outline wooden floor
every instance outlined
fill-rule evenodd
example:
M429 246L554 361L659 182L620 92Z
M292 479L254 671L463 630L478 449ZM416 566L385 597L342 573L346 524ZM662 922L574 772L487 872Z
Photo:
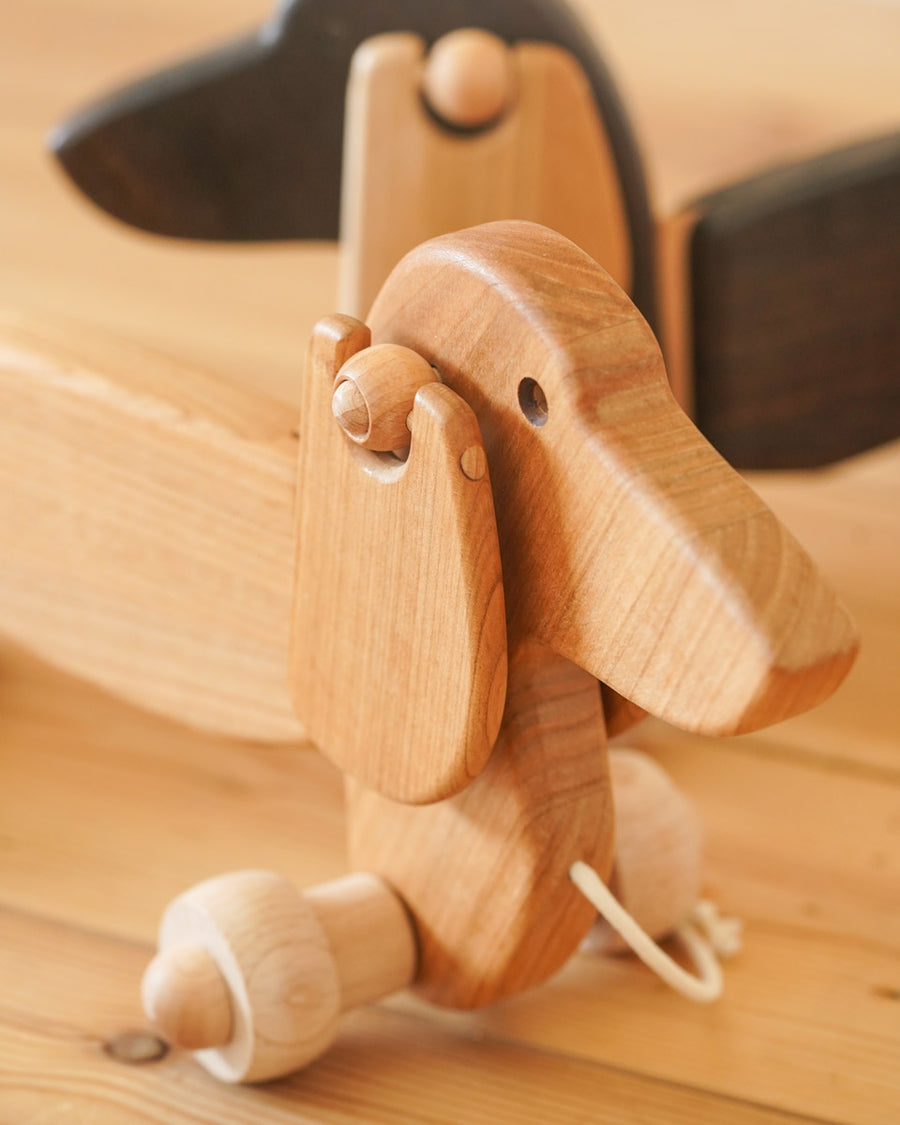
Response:
M858 618L864 644L858 664L840 693L817 712L755 736L715 744L647 722L630 741L653 752L697 803L708 827L707 892L746 923L746 949L727 969L725 998L713 1007L694 1007L670 993L633 960L581 956L546 987L476 1015L447 1015L402 998L349 1017L335 1049L301 1075L258 1089L222 1089L182 1055L131 1066L119 1059L122 1032L144 1027L136 992L162 906L181 888L209 874L244 866L276 867L303 885L344 871L340 780L312 749L223 742L151 718L0 644L0 1125L75 1123L479 1122L892 1123L900 1114L900 445L816 475L756 477L753 482L816 556ZM254 21L269 6L262 0L6 0L0 57L0 301L38 313L65 312L290 399L309 326L332 305L336 262L332 247L199 248L143 239L104 220L67 190L41 152L41 131L96 89ZM660 4L634 5L581 0L587 15L621 44L616 61L628 90L646 89L637 106L662 198L675 198L688 187L685 157L666 126L678 106L663 90L672 63L660 46L640 65L637 46L654 10L669 40L689 35ZM876 125L900 114L899 68L900 20L888 6L796 0L798 14L822 13L807 42L822 44L823 69L843 38L851 77L871 71L850 101ZM720 104L704 142L723 164L706 178L752 166L762 137L774 150L788 143L773 121L789 122L813 144L838 138L853 126L833 97L820 117L781 75L774 59L768 101L726 152ZM760 4L741 35L765 39ZM697 105L700 80L684 85L683 109ZM834 30L859 10L853 36ZM697 22L704 3L686 5Z

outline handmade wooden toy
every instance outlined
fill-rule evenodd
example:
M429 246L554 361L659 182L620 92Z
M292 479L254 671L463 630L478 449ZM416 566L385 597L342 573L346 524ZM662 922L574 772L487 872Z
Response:
M900 317L900 227L895 220L900 178L900 135L875 138L862 121L859 144L818 157L799 131L796 162L731 186L713 178L702 195L667 211L651 202L638 145L596 45L562 0L289 0L255 35L151 77L78 114L54 133L53 144L62 165L83 191L112 214L143 229L180 237L227 239L336 238L340 227L344 257L338 307L362 317L392 267L419 241L494 218L525 218L559 230L593 255L626 289L660 336L676 396L720 452L741 467L789 467L824 463L894 438L900 431Z
M612 763L606 741L645 710L689 730L717 736L753 730L813 707L836 689L856 654L854 626L803 550L687 419L672 397L654 335L622 290L589 256L558 234L528 223L505 221L432 240L405 257L384 286L365 324L345 315L320 320L308 349L299 432L286 410L190 374L107 353L105 372L83 344L42 342L27 328L5 325L1 430L19 476L3 500L2 621L12 635L50 658L171 716L227 732L289 739L304 731L348 775L347 806L351 877L300 893L278 874L248 871L206 882L175 900L162 921L159 955L144 980L145 1008L172 1040L194 1050L211 1072L229 1081L261 1081L302 1065L328 1047L341 1012L409 985L433 1003L468 1009L538 984L564 964L589 932L608 880L643 930L657 936L683 921L698 894L700 845L696 820L653 765L626 753ZM617 844L613 800L622 810Z

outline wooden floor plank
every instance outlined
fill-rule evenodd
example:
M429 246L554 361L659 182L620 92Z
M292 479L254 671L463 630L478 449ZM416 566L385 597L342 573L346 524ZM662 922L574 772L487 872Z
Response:
M226 869L275 866L301 885L324 881L345 871L342 782L338 772L310 747L273 746L217 740L144 714L8 648L0 650L0 887L0 902L146 941L153 939L162 906L177 892L196 881Z
M860 655L845 684L820 708L755 736L773 744L789 743L793 748L834 761L848 762L898 773L900 765L897 749L900 715L896 697L900 660L900 585L897 560L900 556L900 442L821 472L807 473L752 474L750 482L810 552L837 589L855 617L861 637Z
M493 1037L442 1028L426 1016L371 1009L348 1020L333 1052L298 1076L255 1089L225 1088L207 1077L188 1057L172 1053L159 1062L126 1066L103 1049L121 1032L142 1026L135 995L122 986L138 972L147 951L140 946L70 928L21 913L0 912L0 1120L25 1125L52 1120L130 1125L138 1121L162 1125L317 1122L339 1125L357 1121L427 1125L476 1123L570 1125L578 1122L707 1125L726 1120L737 1125L786 1125L799 1119L758 1106L548 1052L499 1041ZM35 957L42 960L46 971L36 980L31 970Z
M667 1078L842 1123L895 1122L900 1112L900 789L895 782L822 767L804 756L756 754L743 740L719 746L651 726L631 741L652 753L700 808L707 831L706 894L745 923L745 950L727 965L724 999L710 1008L691 1006L664 987L632 958L579 957L541 990L464 1019L495 1034Z
M889 1125L897 1120L900 1092L897 1068L898 959L894 949L851 941L829 942L809 933L749 920L745 951L726 967L726 995L716 1006L691 1008L631 958L614 959L580 956L538 995L525 995L464 1020L498 1037L548 1048L570 1057L591 1059L664 1079L679 1080L738 1099L749 1099L790 1112L808 1113L830 1122Z
M827 763L782 745L760 749L744 739L715 744L648 723L630 741L652 751L699 807L708 829L707 892L747 922L746 952L728 967L726 998L714 1008L697 1008L669 993L634 961L581 958L548 987L481 1014L451 1019L454 1035L477 1033L713 1091L720 1095L845 1122L889 1121L897 1089L900 865L896 840L900 823L900 786L890 775ZM9 650L0 696L4 753L0 757L0 832L4 839L0 903L146 942L152 940L159 911L170 897L198 878L237 866L274 866L306 885L343 870L341 780L322 758L309 750L275 749L205 738L147 716ZM140 968L122 988L133 996ZM445 1019L430 1011L429 1023Z

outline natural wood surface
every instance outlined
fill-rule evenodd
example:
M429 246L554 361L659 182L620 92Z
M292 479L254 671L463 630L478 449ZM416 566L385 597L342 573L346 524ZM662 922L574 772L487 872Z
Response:
M466 475L461 459L468 453L484 455L478 422L470 407L449 388L431 380L400 413L410 417L412 443L408 460L362 448L350 441L332 414L333 389L346 364L359 374L358 385L363 386L370 331L354 318L333 315L318 322L309 346L300 424L290 682L296 713L310 737L342 770L396 801L434 802L462 789L483 770L499 730L506 690L506 622L500 556L490 476L485 467L475 480ZM377 372L385 351L373 348Z
M58 326L30 326L14 315L0 319L0 391L2 427L0 470L4 570L0 596L4 634L146 707L202 727L242 737L295 739L302 730L291 709L285 675L290 625L292 518L296 472L296 415L290 409L101 336Z
M782 1125L804 1121L893 1125L898 1113L898 761L897 658L900 630L896 561L900 547L900 451L895 447L822 473L755 477L753 483L818 561L861 625L862 652L844 687L821 708L764 732L713 745L650 721L628 737L659 759L698 806L707 828L705 891L747 921L746 951L726 969L726 998L713 1009L688 1008L629 959L578 958L556 981L494 1010L446 1018L411 1000L367 1010L347 1021L332 1052L303 1074L261 1089L221 1088L180 1052L145 1066L126 1066L101 1048L119 1032L143 1025L137 988L164 904L189 884L223 870L254 866L279 869L302 887L345 872L341 778L308 746L276 747L199 735L110 699L4 644L0 655L0 1118L20 1125L52 1120L173 1123L290 1122L686 1122ZM87 95L258 22L269 0L157 0L123 5L112 0L35 0L6 7L0 76L0 292L6 304L90 323L297 403L303 349L315 319L333 308L336 262L332 247L202 248L142 239L98 216L68 191L40 151L41 133ZM897 10L888 5L817 0L718 6L581 0L579 5L603 39L640 124L659 191L674 201L759 167L773 153L812 150L897 123Z
M460 129L475 129L484 127L497 119L516 94L510 56L506 42L500 37L473 27L449 33L431 47L421 80L422 90L428 108L450 127Z
M568 878L568 868L579 857L607 876L613 860L614 823L600 692L591 676L534 641L519 641L511 653L506 711L497 744L483 773L457 797L429 806L398 805L357 784L349 785L347 821L351 867L377 871L398 891L414 918L422 953L415 991L442 1006L469 1008L487 1004L542 982L566 963L590 927L595 913Z
M691 236L690 291L694 419L713 444L728 458L743 468L816 467L900 437L900 224L897 219L900 190L900 131L737 184L698 201L692 211L696 225Z
M0 298L5 305L70 316L241 381L251 377L264 390L298 401L298 364L315 319L333 309L338 269L333 246L200 246L140 237L86 205L55 170L42 145L44 132L96 93L257 25L271 12L271 0L134 1L125 19L117 0L35 0L7 6L0 86L4 207L0 217ZM575 6L602 44L636 124L660 211L667 215L694 196L742 178L779 160L807 155L895 128L900 122L900 70L896 65L900 13L892 6L856 0L765 0L751 7L687 0L675 10L659 0L639 5L610 0L577 0Z
M524 222L504 221L434 239L408 254L387 280L369 315L374 340L408 346L425 357L478 416L491 469L510 636L537 638L649 712L685 728L709 734L746 733L800 712L827 698L848 671L856 646L853 624L804 551L691 424L671 396L657 342L629 299L602 268L563 236Z
M160 928L161 956L190 947L205 950L216 965L229 995L232 1025L223 1043L211 1038L200 1044L204 1065L221 1081L266 1080L300 1066L318 1055L334 1037L340 1010L340 985L326 934L314 910L284 876L272 872L252 870L219 876L189 889L167 906ZM153 1015L168 993L166 962L155 961L143 981L143 999Z
M543 0L531 9L505 0L464 0L454 7L372 3L343 17L325 1L290 2L257 37L141 81L66 123L53 143L63 165L91 199L142 229L197 238L333 238L343 142L343 264L339 306L361 316L399 254L426 237L498 217L528 217L568 233L624 283L654 326L660 305L677 354L677 380L692 382L699 428L739 468L811 467L863 451L900 434L896 358L900 345L895 309L900 288L900 239L893 218L900 177L900 132L862 142L816 158L794 161L693 200L688 211L699 218L684 245L687 269L654 266L651 206L639 150L587 32L570 26L562 0ZM438 42L429 61L418 55L455 23L483 22L504 39L463 32L463 43L479 43L480 56ZM666 224L685 225L656 204L664 260L674 249ZM662 285L690 281L684 291L651 292L654 271ZM325 32L334 55L310 52L309 43ZM465 106L467 84L473 106L489 95L481 119ZM346 132L341 119L347 70L351 71ZM555 11L558 33L535 17ZM303 128L305 106L315 99L320 107ZM843 377L852 350L857 378ZM688 320L672 332L672 313ZM449 12L450 25L430 20Z
M385 344L364 348L362 353L345 361L334 380L332 412L347 436L363 448L381 452L393 452L404 459L409 452L411 416L416 393L423 385L440 382L434 369L417 353L396 345Z
M7 635L67 668L160 713L231 736L286 739L305 731L349 770L396 798L423 800L455 791L481 769L496 732L502 702L504 597L514 635L539 637L640 707L688 729L721 734L752 730L809 708L832 692L852 662L855 640L846 614L803 551L679 411L668 391L658 347L626 297L585 254L556 234L513 222L436 241L408 256L373 310L378 342L410 345L441 372L446 385L420 391L422 449L439 469L353 448L332 416L333 369L308 383L302 425L292 677L299 724L289 711L285 690L297 442L288 412L278 404L89 333L7 317L0 332L2 521L5 566L0 591ZM395 652L435 644L456 671L436 696L430 658L410 660L407 686L392 665ZM384 715L416 715L393 774L394 728ZM417 504L435 521L409 520L411 542L395 539L394 521ZM490 477L480 463L481 438L469 405L490 435ZM412 750L419 736L434 744L433 774ZM497 498L505 597L500 586L491 486ZM424 573L434 596L410 600ZM370 646L357 643L362 620L371 621ZM438 562L450 586L439 591ZM358 472L367 457L379 472Z
M422 72L429 73L422 40L413 34L376 36L357 50L348 83L341 221L341 270L337 303L340 310L364 318L386 277L402 256L426 239L465 227L499 219L525 219L551 227L577 242L627 288L632 277L632 260L622 195L608 139L599 121L588 81L572 56L556 47L527 43L509 49L509 67L514 95L501 119L490 130L461 136L437 124L422 106Z
M374 1002L407 986L414 975L417 957L414 933L403 905L385 882L370 874L353 874L303 893L277 872L241 871L209 879L189 889L168 905L160 927L159 951L145 972L142 984L143 1010L171 1045L196 1051L199 1062L217 1078L229 1082L257 1082L281 1076L303 1066L325 1051L334 1040L341 1011Z

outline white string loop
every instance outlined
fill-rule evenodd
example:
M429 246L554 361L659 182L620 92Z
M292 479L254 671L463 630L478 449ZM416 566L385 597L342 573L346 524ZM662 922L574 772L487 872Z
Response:
M668 985L687 999L700 1003L710 1003L720 998L723 987L723 977L719 957L733 956L741 947L741 925L737 919L721 919L713 903L706 901L699 902L688 920L672 931L685 947L696 968L697 976L689 973L669 957L618 901L594 869L582 861L577 861L570 867L570 876L575 885L640 959Z

